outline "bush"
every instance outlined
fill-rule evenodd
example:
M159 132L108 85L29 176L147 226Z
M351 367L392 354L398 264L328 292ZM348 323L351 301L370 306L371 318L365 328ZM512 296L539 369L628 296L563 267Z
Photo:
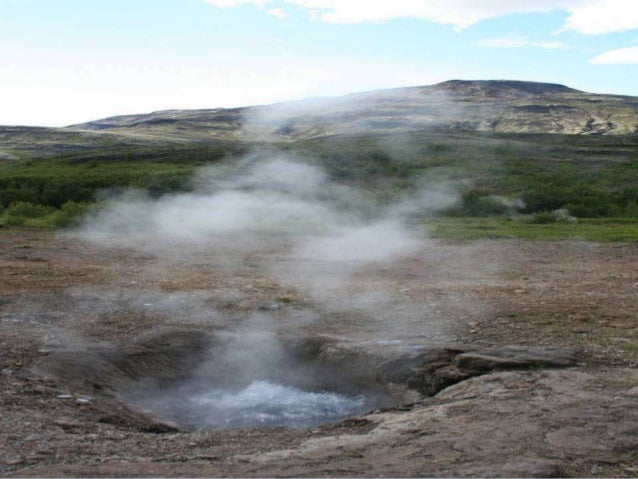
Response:
M90 206L85 203L78 203L70 201L63 205L60 209L53 214L52 222L52 226L59 227L70 227L79 226L87 213L88 213Z
M518 221L528 224L549 224L554 223L569 224L573 224L577 223L577 218L571 215L567 209L556 209L558 210L540 212L528 215L523 215L518 217Z
M22 226L43 227L47 228L56 227L70 227L79 225L89 209L88 204L69 201L57 210L55 208L26 202L16 202L6 209L0 218L1 223L8 226Z
M17 202L12 204L3 212L2 219L3 224L11 226L23 226L31 219L44 217L54 212L54 208L46 206L33 204L28 202Z
M12 203L23 202L35 203L38 202L38 195L36 190L25 187L20 188L12 187L7 187L3 185L0 185L0 206L5 207L9 207Z
M525 192L522 198L526 205L525 212L530 213L555 211L561 209L567 209L579 217L601 217L608 216L613 205L613 197L610 193L599 188L586 185L563 185L559 186L549 184L547 185L538 185L532 190Z
M147 190L150 196L154 198L158 198L166 194L189 190L189 184L192 176L191 172L183 172L179 171L170 173L152 176L144 181L139 181L139 186Z
M496 197L489 195L485 192L473 189L463 193L458 203L445 211L444 214L448 216L490 217L507 215L515 212L518 206L516 202L509 201L503 198Z

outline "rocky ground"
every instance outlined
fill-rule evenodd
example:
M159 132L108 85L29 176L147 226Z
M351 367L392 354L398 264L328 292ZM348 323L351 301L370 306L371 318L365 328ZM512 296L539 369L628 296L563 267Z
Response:
M521 476L638 477L638 246L633 244L598 244L572 241L536 242L495 240L472 243L427 242L419 253L395 262L347 272L295 270L282 253L288 246L282 241L270 238L248 250L209 244L190 251L145 251L99 246L43 231L0 229L0 474L7 476ZM335 362L335 357L357 358L389 382L403 376L421 386L438 377L438 394L341 422L309 429L268 428L185 433L123 404L109 390L105 374L96 374L90 386L91 358L123 350L130 360L142 340L162 331L198 332L247 331L256 327L289 337L321 339L320 354ZM74 359L61 369L60 353ZM83 371L83 383L69 371ZM401 366L392 375L389 364ZM147 367L160 368L161 359Z

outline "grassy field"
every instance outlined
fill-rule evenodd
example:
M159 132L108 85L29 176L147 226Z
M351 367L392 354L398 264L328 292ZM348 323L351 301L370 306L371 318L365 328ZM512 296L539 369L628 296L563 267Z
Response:
M436 218L425 221L425 228L432 237L459 240L470 240L504 238L519 238L533 240L554 240L571 239L601 242L638 242L638 219L630 218L581 219L575 224L552 223L548 224L531 224L503 218Z

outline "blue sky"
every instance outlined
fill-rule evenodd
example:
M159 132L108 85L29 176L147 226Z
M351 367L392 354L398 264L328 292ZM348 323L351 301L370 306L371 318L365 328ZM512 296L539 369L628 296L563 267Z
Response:
M175 108L210 108L258 104L382 88L430 84L449 79L513 79L554 82L593 92L638 95L638 2L631 0L351 0L0 0L0 124L21 124L59 126L115 115Z

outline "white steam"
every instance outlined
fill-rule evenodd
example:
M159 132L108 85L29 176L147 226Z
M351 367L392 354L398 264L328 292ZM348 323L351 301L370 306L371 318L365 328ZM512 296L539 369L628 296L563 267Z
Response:
M335 236L311 238L302 243L295 253L295 258L299 260L328 261L337 263L352 262L380 262L415 250L421 243L412 232L397 221L381 221L372 224L349 228L343 228Z
M276 104L252 108L251 113L244 122L242 134L253 141L295 138L303 138L327 135L357 135L367 131L384 132L399 136L408 131L421 131L440 125L447 125L460 115L461 109L457 102L450 100L445 90L412 87L406 88L352 94L336 98L321 98Z
M298 162L282 155L260 158L253 156L230 168L226 166L202 170L198 176L194 192L152 199L134 191L111 203L87 221L79 233L85 239L147 250L184 241L205 242L221 237L236 237L237 241L268 235L283 235L295 238L310 237L300 242L295 254L296 258L319 259L339 262L350 261L383 261L410 251L418 244L422 233L407 226L406 220L414 213L440 208L453 200L453 195L438 192L381 208L359 192L332 182L320 168Z
M245 175L218 177L219 172L213 170L201 172L196 192L186 194L173 195L154 200L133 192L118 201L113 202L85 224L82 233L85 238L100 241L109 240L126 243L136 239L170 242L177 240L205 240L218 235L249 235L263 233L297 232L322 228L334 229L339 221L344 221L345 217L337 214L316 198L326 192L324 174L315 168L277 158L268 163L258 164L247 170Z
M447 206L456 199L454 195L440 188L428 189L400 202L380 205L371 194L336 183L319 167L306 164L283 154L262 153L253 155L236 162L202 170L196 177L194 192L152 199L133 192L112 202L84 224L79 233L82 238L111 246L126 247L153 253L163 258L185 259L187 251L191 262L213 261L212 266L232 274L257 260L259 266L282 287L299 291L320 315L352 311L369 318L382 321L388 318L424 321L426 309L405 303L397 293L364 278L369 268L381 268L422 254L430 247L424 230L417 220L421 215Z

